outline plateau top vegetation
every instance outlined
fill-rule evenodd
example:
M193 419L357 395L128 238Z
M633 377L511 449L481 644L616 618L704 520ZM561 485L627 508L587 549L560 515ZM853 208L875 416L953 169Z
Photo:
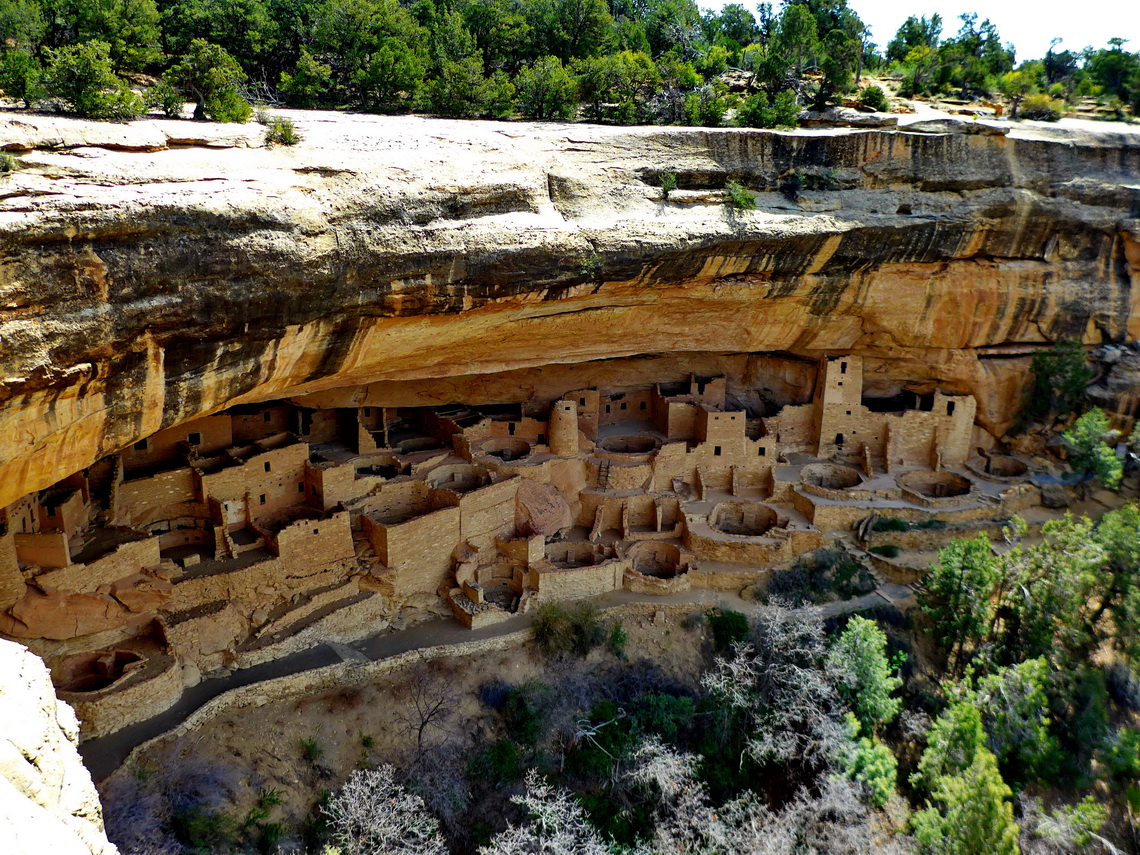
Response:
M1056 119L1077 99L1094 99L1107 116L1123 120L1140 111L1140 55L1125 50L1126 39L1112 39L1105 48L1057 51L1021 63L990 22L966 13L955 36L943 39L941 17L909 17L882 50L846 0L759 3L755 14L740 3L702 14L690 0L260 0L1 0L0 5L0 87L11 102L91 118L129 120L153 111L181 117L186 100L194 101L194 118L228 122L249 120L255 104L283 104L300 108L347 108L388 113L420 110L443 116L595 121L720 126L770 127L795 125L802 107L824 108L853 93L863 108L888 110L887 93L878 85L859 86L867 73L891 79L899 96L950 95L972 99L1002 95L1016 117Z

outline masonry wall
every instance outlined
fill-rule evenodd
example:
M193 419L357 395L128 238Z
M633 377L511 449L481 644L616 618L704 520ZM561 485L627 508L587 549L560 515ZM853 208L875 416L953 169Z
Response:
M349 513L342 511L325 520L299 520L285 527L272 538L274 551L279 555L298 561L311 561L315 559L322 562L353 559L355 555Z
M556 569L549 571L532 573L532 582L542 601L580 599L595 596L622 588L625 571L630 565L628 561L619 559L580 568Z
M202 476L203 489L206 495L223 502L239 501L249 494L249 511L251 519L260 523L277 517L285 509L305 503L307 497L305 489L305 474L308 457L308 446L304 443L296 443L252 456L242 464Z
M514 478L460 495L459 504L461 515L461 526L460 539L469 541L476 547L481 549L492 545L496 537L508 536L514 532L515 518L515 506L519 480Z
M191 421L181 425L163 430L124 449L122 454L124 465L129 472L177 459L179 443L188 442L193 434L198 434L201 440L194 446L200 455L209 456L234 445L231 417L227 415L215 415Z
M15 541L15 533L10 530L0 535L0 611L5 610L15 603L24 593L25 583L23 575L19 569Z
M73 535L87 523L86 505L82 492L76 488L64 500L54 507L47 507L42 504L38 507L40 531L60 531Z
M153 567L161 563L159 538L153 537L123 544L108 554L86 565L73 564L62 568L49 570L36 576L37 583L78 593L94 593L101 587L135 574L144 568Z
M397 596L409 596L416 593L434 593L448 576L452 565L452 553L461 540L461 510L457 507L440 509L408 521L389 525L377 522L368 516L363 518L365 532L382 563L396 573L394 585Z
M285 404L261 408L258 412L231 415L232 435L234 444L246 444L281 433L295 430L293 408Z
M66 534L62 532L51 532L32 534L16 534L14 540L19 561L47 568L65 567L71 563L71 559Z
M207 506L200 499L196 473L188 466L145 478L122 481L115 490L115 506L113 510L113 520L115 524L130 527L145 527L157 521L188 516L206 516L208 512Z

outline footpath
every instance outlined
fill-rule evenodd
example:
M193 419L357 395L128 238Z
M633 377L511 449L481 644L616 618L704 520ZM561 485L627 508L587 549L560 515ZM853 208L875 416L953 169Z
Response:
M268 662L205 679L184 691L178 702L162 713L107 735L84 742L79 746L80 753L94 780L100 782L117 770L135 748L176 728L209 702L225 693L273 680L344 663L359 665L392 659L413 651L469 644L510 635L528 629L534 620L531 612L479 630L468 630L449 618L433 619L402 630L390 631L349 644L329 642ZM714 607L750 614L762 606L758 602L742 600L737 594L697 589L677 594L658 596L619 591L599 597L594 601L604 610L630 605L690 606L695 610ZM825 618L890 604L904 608L915 592L907 586L883 584L874 592L857 598L814 606Z

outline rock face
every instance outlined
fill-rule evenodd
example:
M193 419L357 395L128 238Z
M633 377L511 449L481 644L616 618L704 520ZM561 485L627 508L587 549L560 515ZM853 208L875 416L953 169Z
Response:
M979 426L999 436L1011 422L1031 349L1067 335L1095 342L1137 338L1140 274L1140 133L1022 127L1004 136L887 129L799 132L533 125L291 113L306 140L294 148L263 149L256 128L202 135L192 123L146 122L124 127L19 118L0 121L0 145L21 152L23 168L0 184L0 508L164 427L232 405L314 393L354 384L402 381L428 401L466 398L512 372L510 401L553 366L578 364L586 377L615 359L639 356L771 353L813 358L832 351L863 355L871 394L941 391L977 397ZM758 193L756 211L736 211L723 201L728 180ZM675 173L680 188L662 200L660 180Z
M9 855L116 855L117 849L105 837L98 795L76 749L79 727L74 712L65 704L57 702L49 675L41 660L16 643L0 640L0 719L4 724L0 737L0 825L4 830L3 851Z

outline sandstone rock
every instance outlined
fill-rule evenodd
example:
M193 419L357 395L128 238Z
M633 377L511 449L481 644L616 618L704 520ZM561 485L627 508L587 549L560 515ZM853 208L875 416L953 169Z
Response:
M72 149L84 147L95 147L128 151L156 151L167 147L167 137L152 123L145 122L125 123L81 120L55 116L26 113L0 114L0 148L11 151L24 151L36 149Z
M16 643L0 640L0 720L5 724L0 731L0 826L3 830L2 850L8 855L116 855L117 850L105 837L99 799L87 771L83 766L77 750L78 724L71 708L57 700L48 673L41 660Z
M1071 500L1070 492L1068 488L1062 484L1046 484L1041 486L1041 499L1044 507L1053 509L1057 509L1069 507Z
M567 502L555 487L525 479L519 485L516 501L515 525L518 531L551 536L572 525L573 521L570 508Z
M854 109L834 107L824 111L802 111L799 117L801 125L805 127L843 127L866 128L893 128L899 124L899 117L888 113L874 112L864 112Z
M0 614L0 632L13 637L28 638L39 637L60 640L123 626L130 615L124 606L108 594L83 594L51 589L43 590L28 586L23 597L12 606L8 614Z
M790 353L792 360L845 351L865 357L869 386L977 396L979 425L996 437L1009 429L1034 346L1072 335L1115 341L1140 336L1140 248L1132 215L1134 175L1140 172L1140 130L1019 126L1002 140L983 122L912 123L895 129L773 131L537 125L291 112L305 140L293 148L170 148L161 121L118 126L21 115L25 167L6 180L0 204L0 239L7 262L0 276L0 507L67 476L157 430L233 404L314 394L365 383L374 406L405 406L399 400L505 402L563 376L602 377L625 358L645 358L643 382L656 382L651 361L682 353L696 364L718 355ZM835 214L797 210L778 192L789 170L837 168L855 182ZM662 205L656 188L664 171L716 194L690 205ZM762 193L760 210L729 213L720 191L730 178ZM602 258L597 275L583 275L582 259Z
M1010 133L1010 127L1007 125L984 121L967 121L949 117L930 119L922 119L902 125L899 129L913 133L948 134L976 134L992 136L1003 136Z

